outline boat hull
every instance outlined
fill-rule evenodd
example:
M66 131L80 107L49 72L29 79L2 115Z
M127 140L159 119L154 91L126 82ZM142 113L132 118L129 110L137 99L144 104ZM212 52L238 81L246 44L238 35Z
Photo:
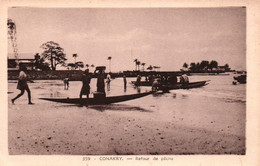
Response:
M153 93L153 91L151 91L149 92L141 93L128 95L120 96L115 96L100 98L88 98L90 99L82 98L84 99L76 98L40 98L40 99L49 101L62 103L73 104L79 104L96 105L104 105L108 104L121 102L135 99L143 97Z
M191 82L186 86L182 86L182 84L181 83L173 84L175 85L170 84L162 85L158 88L161 90L165 90L169 89L167 90L178 89L183 89L198 88L204 86L208 84L208 81L199 81L197 82ZM149 82L141 81L140 84L140 86L151 86L153 85ZM132 81L132 84L135 84L135 81Z
M186 89L197 88L202 87L208 84L208 81L200 81L198 82L192 82L187 85L186 86L179 83L178 83L174 85L163 85L159 87L159 90L165 90L163 91L167 90L182 89Z
M246 82L247 76L245 75L239 75L241 76L233 77L233 78L241 84L246 84Z

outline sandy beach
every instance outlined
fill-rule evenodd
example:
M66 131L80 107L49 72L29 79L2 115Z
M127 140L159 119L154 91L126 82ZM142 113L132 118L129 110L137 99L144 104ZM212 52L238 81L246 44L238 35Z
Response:
M35 105L27 105L27 94L18 99L14 105L9 101L20 91L14 90L16 83L9 83L8 87L9 91L14 91L14 93L8 94L8 142L9 154L34 154L38 155L59 154L84 155L147 155L180 154L245 154L245 122L246 116L245 103L229 102L223 101L218 98L201 97L194 92L188 94L186 90L180 93L171 92L166 94L150 95L142 98L121 103L104 106L96 106L82 107L39 100L39 96L49 93L44 87L40 88L38 83L29 84ZM62 83L54 82L52 92L55 88L55 94L60 93L71 93L62 91L63 87ZM77 92L80 87L80 82L76 83L72 82L70 88ZM116 89L117 81L111 82L111 90ZM131 94L131 86L128 84L128 89ZM121 83L121 79L117 80Z

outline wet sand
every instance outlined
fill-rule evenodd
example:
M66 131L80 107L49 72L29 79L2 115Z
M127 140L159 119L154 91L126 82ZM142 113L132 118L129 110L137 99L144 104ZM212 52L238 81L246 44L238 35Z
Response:
M212 104L211 109L195 109L198 108L206 107L209 103L206 99L201 102L201 97L197 96L192 96L186 97L187 102L192 101L198 103L195 108L193 105L179 106L176 103L178 98L186 98L183 95L175 94L176 100L173 101L173 106L163 102L164 95L157 97L152 95L136 100L105 106L96 106L82 107L45 101L34 98L35 105L27 105L27 94L18 99L13 106L10 101L12 97L16 95L18 91L13 93L8 95L8 136L9 154L61 154L84 155L143 155L184 154L245 154L245 110L237 110L237 103L227 103L226 107L221 109L216 105ZM34 91L34 96L43 92L38 89L37 93L33 86ZM217 109L214 113L212 109Z

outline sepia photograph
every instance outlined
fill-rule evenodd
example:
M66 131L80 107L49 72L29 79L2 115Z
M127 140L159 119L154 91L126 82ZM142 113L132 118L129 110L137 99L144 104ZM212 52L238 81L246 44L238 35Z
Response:
M93 8L79 7L75 8L21 7L12 6L7 8L7 34L8 48L7 52L8 110L8 155L135 155L144 160L149 155L246 155L247 151L246 140L246 111L247 59L246 34L247 10L246 6L193 8L188 7L150 8Z

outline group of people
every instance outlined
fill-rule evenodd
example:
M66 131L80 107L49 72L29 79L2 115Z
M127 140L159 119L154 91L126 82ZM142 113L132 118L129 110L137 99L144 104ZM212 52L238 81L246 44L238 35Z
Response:
M26 73L25 74L26 68L25 66L20 66L20 72L18 77L18 81L17 88L18 89L21 91L15 98L11 99L11 101L14 105L15 100L22 96L23 95L26 90L28 94L28 104L34 104L31 100L31 92L27 83L28 79L28 77ZM105 79L107 83L108 89L110 89L111 76L108 74L106 79L104 71L105 70L97 70L93 73L97 74L95 73L98 71L97 76L97 93L100 93L104 95L102 96L106 96L105 89ZM82 98L83 95L86 95L87 98L89 98L90 91L90 87L91 77L89 71L89 69L86 69L83 74L81 80L82 81L82 85L79 97ZM63 80L64 82L64 89L67 90L68 90L69 86L69 77L67 74L67 77ZM126 80L124 77L124 82L125 88L126 90Z
M82 87L80 93L80 99L82 99L82 96L85 95L86 95L87 98L89 98L90 91L90 87L91 77L89 73L89 69L86 69L83 75L82 76L82 80L81 78L82 83ZM94 74L97 74L97 82L96 87L97 85L97 93L101 94L105 97L106 96L105 87L105 79L106 79L104 71L105 70L95 70ZM107 85L110 90L110 85L111 77L108 73L107 78ZM98 71L98 73L96 72Z
M31 100L31 92L27 83L28 78L26 74L25 73L26 69L25 65L20 67L20 72L18 77L18 81L17 88L21 91L15 98L11 99L11 101L14 105L15 100L17 99L23 95L26 90L28 94L28 104L34 104ZM105 79L106 79L107 87L109 91L110 89L111 76L108 73L106 78L105 74L104 70L100 69L101 70L95 70L94 74L97 74L97 85L96 83L97 89L97 93L101 94L105 97L106 96L105 87ZM146 81L152 82L152 90L157 90L161 83L162 84L172 84L172 85L177 83L177 75L165 76L162 75L158 77L154 76L148 76L148 81L146 76ZM87 98L89 98L91 77L89 71L89 69L86 69L83 74L81 79L82 83L82 86L79 97L82 98L83 95L86 95ZM180 82L184 87L189 85L189 79L187 75L183 74L180 78ZM69 77L67 76L64 80L64 89L68 89L69 87ZM138 75L135 84L138 88L141 84L141 77L142 76ZM123 75L124 87L125 92L127 87L127 82L126 77L127 76Z
M176 74L171 74L173 75L149 75L145 77L145 82L150 83L148 84L152 85L152 90L155 91L159 89L160 85L174 85L178 83ZM189 84L189 79L187 75L185 74L184 74L180 76L180 82L183 87L187 87ZM137 75L136 82L135 81L135 86L138 87L141 85L141 76L139 75Z

